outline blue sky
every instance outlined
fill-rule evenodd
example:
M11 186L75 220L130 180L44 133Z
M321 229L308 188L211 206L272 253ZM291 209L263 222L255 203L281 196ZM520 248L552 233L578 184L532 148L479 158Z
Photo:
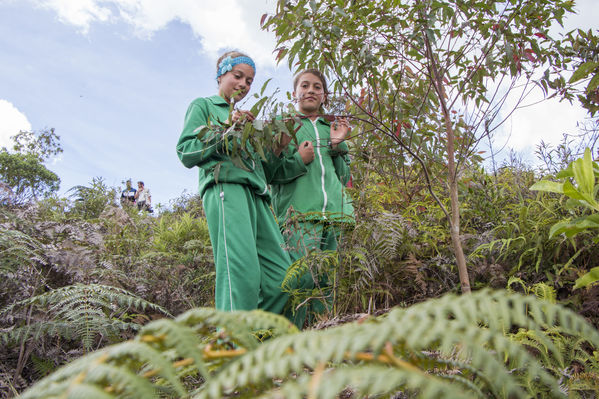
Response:
M9 145L8 137L22 130L37 130L53 127L61 138L64 154L47 166L62 179L60 194L76 185L88 185L94 177L103 177L108 185L119 186L124 179L143 180L151 190L154 203L166 204L183 193L197 191L197 170L183 168L174 151L188 104L197 97L215 94L214 65L220 52L234 48L248 52L256 61L258 70L254 91L268 78L273 77L270 88L281 87L283 92L291 89L291 74L285 65L276 67L272 53L275 42L273 36L259 29L260 15L274 9L274 0L24 0L0 0L0 146ZM579 107L554 101L517 112L500 134L516 150L531 153L540 138L556 142L564 131L576 133L576 123L586 116ZM597 28L599 9L595 0L581 0L576 3L581 14L569 18L567 27Z

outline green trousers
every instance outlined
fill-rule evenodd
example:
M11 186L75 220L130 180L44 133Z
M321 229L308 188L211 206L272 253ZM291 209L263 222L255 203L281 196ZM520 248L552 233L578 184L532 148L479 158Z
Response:
M283 249L284 241L269 205L265 198L256 194L246 185L221 183L208 188L202 197L212 245L216 269L215 303L217 309L228 311L261 309L281 315L288 300L288 295L281 291L281 283L291 262L289 256Z
M319 221L306 221L297 223L294 231L287 231L286 240L288 251L292 261L294 262L311 252L316 251L336 251L341 234L341 228L327 222ZM326 274L322 274L318 279L319 295L322 299L314 300L310 301L309 306L302 309L298 309L294 318L295 325L303 324L307 313L322 314L326 311L332 311L333 300L332 295L332 291ZM316 282L311 273L307 273L302 276L300 284L301 289L306 290L313 290L316 286Z

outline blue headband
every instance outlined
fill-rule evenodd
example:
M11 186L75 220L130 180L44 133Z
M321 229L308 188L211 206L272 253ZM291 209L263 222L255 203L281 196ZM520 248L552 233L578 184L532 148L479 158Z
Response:
M252 59L246 56L242 56L231 58L231 56L228 56L222 60L219 64L216 79L227 72L232 70L233 66L240 64L246 64L252 67L256 71L255 65Z

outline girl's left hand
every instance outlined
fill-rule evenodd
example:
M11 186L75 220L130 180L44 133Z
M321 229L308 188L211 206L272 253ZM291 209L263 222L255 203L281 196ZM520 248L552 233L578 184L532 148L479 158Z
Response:
M282 132L276 136L275 137L275 145L273 150L276 156L279 156L284 149L288 146L292 139L292 137Z
M249 121L250 122L254 120L255 118L253 114L249 111L245 110L234 110L232 114L232 123Z
M337 118L331 123L330 134L331 148L336 148L338 144L344 140L350 130L349 124L346 118Z

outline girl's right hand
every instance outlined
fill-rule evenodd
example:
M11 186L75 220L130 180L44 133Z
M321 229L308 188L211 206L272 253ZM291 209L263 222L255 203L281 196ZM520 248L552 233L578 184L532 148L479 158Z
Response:
M313 145L311 141L303 141L299 146L298 151L303 161L306 165L313 161L315 157Z

